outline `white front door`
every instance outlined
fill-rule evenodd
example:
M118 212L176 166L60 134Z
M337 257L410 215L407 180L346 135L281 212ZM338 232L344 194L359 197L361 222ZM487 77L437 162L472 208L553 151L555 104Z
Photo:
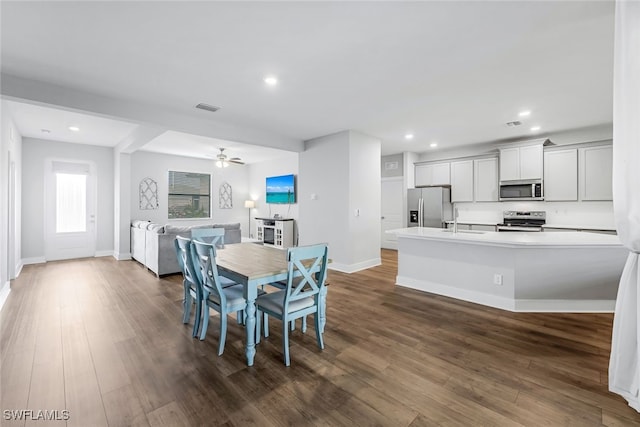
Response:
M47 261L95 256L96 248L96 200L95 195L96 191L95 168L94 164L70 161L48 160L46 164L45 181L45 257Z
M386 230L401 228L403 223L402 218L404 210L404 196L403 180L401 176L397 178L384 178L381 182L381 247L388 249L397 249L397 239L395 235L385 233Z

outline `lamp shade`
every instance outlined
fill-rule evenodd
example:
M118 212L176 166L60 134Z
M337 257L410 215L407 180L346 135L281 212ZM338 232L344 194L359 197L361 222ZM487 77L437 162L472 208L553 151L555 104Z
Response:
M255 201L251 200L246 200L244 203L244 207L247 208L255 208Z

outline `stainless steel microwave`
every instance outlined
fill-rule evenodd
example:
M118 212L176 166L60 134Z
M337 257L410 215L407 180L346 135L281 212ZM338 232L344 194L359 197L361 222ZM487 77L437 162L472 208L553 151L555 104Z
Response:
M524 200L543 200L543 185L541 180L523 180L521 181L506 181L500 183L499 201Z

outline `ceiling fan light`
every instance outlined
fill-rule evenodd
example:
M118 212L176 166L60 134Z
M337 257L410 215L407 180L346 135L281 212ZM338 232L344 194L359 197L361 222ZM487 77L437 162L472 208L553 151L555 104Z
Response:
M215 165L219 168L225 168L229 166L228 162L221 160L217 160L215 163Z

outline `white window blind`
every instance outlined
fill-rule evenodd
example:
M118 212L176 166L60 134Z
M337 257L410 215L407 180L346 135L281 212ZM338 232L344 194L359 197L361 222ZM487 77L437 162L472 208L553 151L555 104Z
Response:
M56 172L56 233L81 232L85 232L87 228L87 219L86 221L87 209L86 192L87 176L83 174L66 173Z

